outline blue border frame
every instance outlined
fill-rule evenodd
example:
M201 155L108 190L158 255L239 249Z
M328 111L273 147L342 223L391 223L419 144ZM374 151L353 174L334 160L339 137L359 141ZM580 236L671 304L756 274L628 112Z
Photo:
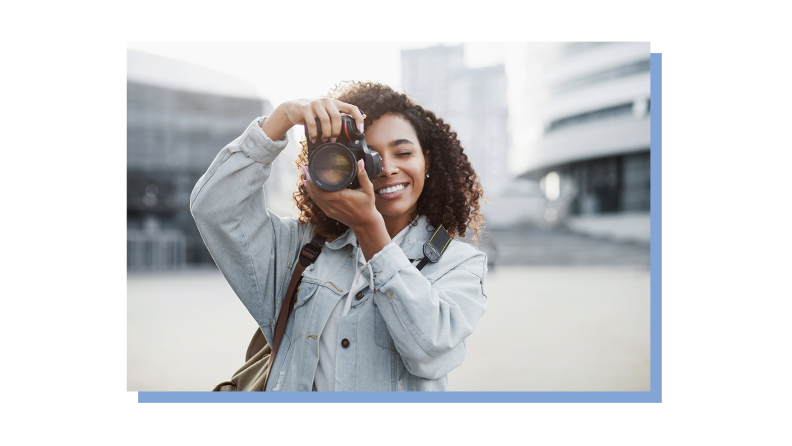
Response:
M662 403L662 298L662 266L661 262L662 232L661 212L662 208L661 144L662 124L662 53L651 53L651 108L650 120L651 130L650 173L651 177L650 214L651 229L650 280L651 285L650 364L650 391L646 392L337 392L138 392L138 403L548 403L597 403L601 402L622 403Z

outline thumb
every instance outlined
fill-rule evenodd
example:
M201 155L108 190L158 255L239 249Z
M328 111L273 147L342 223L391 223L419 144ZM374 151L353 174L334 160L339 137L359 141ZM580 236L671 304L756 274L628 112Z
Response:
M368 194L373 194L373 185L370 180L364 166L365 166L363 158L357 162L358 168L357 174L360 185L362 190Z

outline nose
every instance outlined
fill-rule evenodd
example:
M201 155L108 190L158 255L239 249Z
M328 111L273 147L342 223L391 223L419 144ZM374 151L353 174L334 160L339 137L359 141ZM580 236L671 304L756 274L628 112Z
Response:
M381 162L382 168L380 175L380 177L385 178L398 174L399 170L395 163L385 158L383 158Z

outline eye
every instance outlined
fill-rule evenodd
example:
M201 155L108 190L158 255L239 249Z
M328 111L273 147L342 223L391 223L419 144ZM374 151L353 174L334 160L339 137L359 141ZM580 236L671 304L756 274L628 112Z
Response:
M409 152L402 152L397 154L397 156L411 155L414 152L410 151L407 151Z

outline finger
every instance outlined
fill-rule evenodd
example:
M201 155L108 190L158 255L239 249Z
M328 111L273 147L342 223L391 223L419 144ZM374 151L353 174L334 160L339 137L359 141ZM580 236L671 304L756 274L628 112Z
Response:
M357 106L339 101L336 100L335 104L338 110L344 113L347 113L354 117L358 129L361 133L363 132L364 118L363 114L360 111Z
M300 108L301 113L305 121L305 125L308 130L309 136L312 143L316 143L317 133L317 128L315 120L315 116L312 108L310 103L302 106Z
M303 183L312 199L317 202L325 202L327 197L328 192L323 190L314 183L311 178L307 167L305 165L301 168L306 178Z
M321 133L318 137L322 139L323 142L326 142L331 136L332 127L330 117L322 102L320 101L316 101L312 103L313 105L313 111L317 118L319 118L321 126Z
M313 191L312 191L314 183L312 182L307 166L302 166L302 171L304 175L305 179L302 180L305 187L310 196L313 197Z
M311 180L301 180L306 190L308 196L313 201L319 205L322 200L317 194L318 189L315 185Z
M326 98L326 109L330 118L331 122L331 142L336 142L337 138L341 133L342 128L342 120L341 115L339 111L336 107L332 100Z
M358 170L357 174L360 185L363 192L370 195L374 193L373 186L371 182L365 169L365 164L363 159L358 161Z

